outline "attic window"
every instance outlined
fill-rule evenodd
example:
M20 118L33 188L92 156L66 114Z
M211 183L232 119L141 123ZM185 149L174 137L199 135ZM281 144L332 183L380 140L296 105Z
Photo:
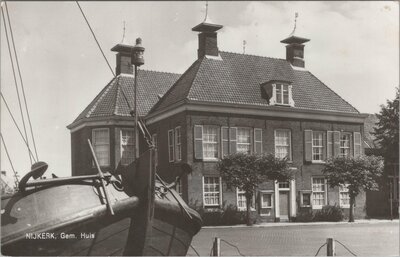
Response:
M273 84L272 85L272 96L270 99L270 103L271 105L275 105L294 106L294 102L292 96L292 85L290 85L282 83L275 83Z

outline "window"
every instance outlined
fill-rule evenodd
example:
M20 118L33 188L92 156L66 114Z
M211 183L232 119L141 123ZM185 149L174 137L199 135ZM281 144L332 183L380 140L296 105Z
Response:
M254 149L255 153L260 154L262 153L262 129L259 129L255 128L254 131Z
M132 129L121 129L120 134L120 138L121 158L121 164L124 165L128 165L135 160L135 154L134 152L135 150L134 139L134 130Z
M344 184L346 185L340 185L339 188L339 203L340 207L347 208L351 207L350 206L350 199L348 187L348 184Z
M260 197L260 203L261 207L259 211L261 216L269 216L272 214L273 200L273 193L271 192L261 192Z
M227 127L222 127L221 130L222 148L222 155L223 157L229 154L229 138L228 134L229 128Z
M214 126L203 126L203 138L202 136L203 142L203 158L206 159L214 159L218 158L218 128Z
M279 158L288 158L288 160L291 160L291 146L290 131L288 130L275 130L275 156Z
M312 134L312 161L322 161L324 160L323 151L323 132L315 131L313 131Z
M340 136L340 151L339 156L342 157L346 157L350 156L350 134L346 133L342 133Z
M250 140L250 129L246 128L237 128L237 152L251 153L250 152L251 147Z
M279 104L289 105L289 86L287 85L280 84L276 84L276 103Z
M169 130L168 133L168 150L169 158L169 162L173 162L174 160L174 130Z
M94 151L97 159L100 166L109 166L110 164L110 146L109 129L107 128L104 128L100 129L93 129L92 132L92 139Z
M181 129L180 127L176 127L175 130L175 159L176 161L180 161L182 159L181 152Z
M326 205L326 189L325 178L312 178L312 204L313 208L318 209L322 208L322 206Z
M310 207L311 205L311 191L301 191L300 194L300 207Z
M153 134L152 137L152 141L154 145L154 161L156 168L158 164L158 147L157 134Z
M245 195L245 191L241 190L242 189L237 188L237 207L239 211L243 211L246 210L246 205L247 201ZM251 210L255 210L255 194L253 194L253 196L251 204L250 203Z
M220 206L221 194L220 196L221 188L221 182L220 177L212 177L204 176L203 179L203 198L204 206Z
M362 146L361 133L357 132L354 132L354 157L359 157L362 153Z
M279 182L278 184L278 188L282 190L283 189L290 189L290 186L288 181L284 181L286 182Z

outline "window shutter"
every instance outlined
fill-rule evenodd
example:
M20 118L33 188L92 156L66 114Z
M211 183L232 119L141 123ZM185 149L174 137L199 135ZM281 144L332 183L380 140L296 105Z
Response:
M255 128L254 131L254 152L257 154L261 154L262 152L262 129Z
M229 132L230 148L229 146L230 150L230 154L236 153L237 149L237 128L232 127L234 128L229 128Z
M119 128L115 128L115 164L117 167L121 159L121 137L120 132L121 134L121 129Z
M350 156L352 156L353 158L354 154L354 139L352 134L350 134L349 137L350 143L349 141L350 145Z
M229 154L229 142L228 127L221 127L221 134L222 148L221 156L224 157L224 156Z
M333 157L335 157L339 156L340 152L340 132L338 131L334 131L333 134Z
M323 132L322 142L323 144L322 153L323 151L323 158L321 159L326 160L327 154L327 146L326 148L327 142L327 133L325 132Z
M295 105L293 98L292 89L292 85L289 85L288 89L289 97L289 105L293 107L294 107L294 103Z
M200 125L195 125L194 130L194 155L195 159L203 159L203 127Z
M310 130L305 130L304 132L304 136L305 154L305 161L310 162L312 161L312 131Z
M358 157L361 156L361 150L362 152L361 144L362 146L361 141L361 133L357 132L354 132L354 157Z
M333 131L327 131L327 151L326 149L327 156L326 154L327 158L328 159L333 157Z

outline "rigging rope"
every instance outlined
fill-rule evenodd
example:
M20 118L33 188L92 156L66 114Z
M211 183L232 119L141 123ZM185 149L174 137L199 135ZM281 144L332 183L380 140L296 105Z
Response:
M90 25L88 20L87 20L86 16L83 11L78 1L75 1L79 8L89 28L96 42L98 47L102 54L110 70L114 77L115 77L115 74L104 53L99 43L93 30Z
M32 152L29 147L29 146L22 133L9 107L6 100L1 92L0 91L1 98L2 98L7 109L14 123L14 124L19 132L24 142L27 147L30 154L35 162L39 161L37 160L35 160L35 158Z
M38 155L37 149L31 121L27 103L25 91L23 82L17 54L16 49L11 22L7 4L6 0L5 2L5 8L7 16L11 39L14 51L15 60L16 62L20 80L23 98L24 100L26 113L27 115L27 119L29 123L30 130L33 144L36 156L36 160L39 160Z
M14 168L12 161L9 155L9 153L4 140L2 133L0 133L0 136L4 146L5 151L10 163L12 169L14 173L16 186L17 187L19 182L18 178L17 173Z
M325 243L324 244L320 246L320 247L315 255L316 256L318 256L319 253L322 248L323 247L328 244Z
M337 240L333 240L343 246L346 250L354 256L358 256L352 252L349 248L344 245L344 244Z
M1 10L3 21L5 32L7 43L10 59L12 66L13 75L15 84L15 86L17 93L19 106L23 124L24 132L26 140L28 147L29 148L29 144L28 140L29 140L27 135L25 121L22 109L21 101L19 91L16 77L14 64L12 56L12 51L11 51L9 39L7 30L5 17L4 12L2 7ZM31 165L32 165L32 159L28 148L28 153Z

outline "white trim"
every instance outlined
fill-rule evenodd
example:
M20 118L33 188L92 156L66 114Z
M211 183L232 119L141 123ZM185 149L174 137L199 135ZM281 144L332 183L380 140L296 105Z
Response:
M300 207L312 207L312 190L300 190ZM309 205L305 205L303 204L304 200L303 195L305 194L309 194L310 196L310 203Z
M261 150L260 154L264 153L263 152L263 130L260 128L254 128L253 140L254 142L254 153L257 153L256 148L256 143L260 143L261 145ZM256 131L260 131L261 135L260 133L261 137L261 140L259 141L256 140Z
M342 208L350 208L350 203L348 204L341 204L341 193L348 193L349 191L347 187L350 185L348 184L343 185L345 186L347 190L341 190L341 186L339 186L339 206Z
M323 131L315 130L317 131L312 130L311 133L311 157L312 163L325 163L324 159L325 161L326 156L324 156L324 147L325 149L324 142L324 133ZM322 134L321 141L322 146L315 146L314 143L314 133L318 133ZM314 160L314 148L320 148L322 152L321 153L322 159L320 160Z
M168 149L168 158L169 162L174 162L175 156L175 145L174 147L175 143L174 134L174 129L170 129L169 131L168 129L168 140L167 138L168 142L167 141ZM172 145L172 155L171 154L170 150L171 148L170 148ZM170 135L172 135L172 139L171 140ZM169 158L172 156L172 158L173 159ZM171 142L172 144L169 143Z
M291 130L289 129L275 129L274 132L274 149L275 157L277 153L276 148L277 147L276 142L276 132L279 131L288 131L289 133L288 137L289 139L289 148L288 161L291 162L292 160L292 149L291 134Z
M311 199L311 203L312 209L323 209L321 208L325 205L327 205L328 201L327 196L328 196L327 179L325 177L321 176L311 176L311 192L312 190ZM324 204L322 205L314 205L313 202L314 195L313 184L313 180L314 178L318 179L324 179Z
M296 212L297 208L296 203L296 190L295 179L291 179L293 180L290 180L290 217L296 217Z
M108 128L93 128L91 132L92 132L91 144L92 144L95 154L96 152L96 143L94 139L94 135L95 131L107 130L108 138L108 164L104 165L101 165L99 161L99 165L102 167L109 167L111 164L111 146L110 129ZM92 166L95 167L95 164L93 159L92 163ZM98 158L97 155L96 158ZM93 156L91 157L93 158Z
M202 146L203 154L202 152L203 160L204 161L218 161L220 156L219 147L220 149L220 138L219 140L220 132L220 127L217 125L201 125L202 127ZM204 137L204 133L205 127L210 128L215 128L216 130L216 138L217 136L215 143L216 144L216 151L217 157L205 157L205 148L204 146L205 142ZM206 143L210 143L210 142L208 142ZM211 142L212 144L214 142Z
M268 117L280 117L300 119L331 121L341 122L358 123L363 124L367 115L365 114L340 112L334 111L304 109L300 108L291 108L276 106L242 104L234 103L219 103L199 101L192 101L188 100L190 103L180 102L169 107L147 115L145 119L146 121L146 125L152 124L156 122L167 118L184 111L193 111L238 114Z
M236 127L236 150L237 154L239 152L238 149L239 144L244 145L248 145L249 149L249 152L252 153L252 148L251 135L251 131L252 129L248 127ZM239 143L239 130L247 130L249 133L249 143Z
M239 207L239 193L245 193L245 191L241 190L238 189L240 188L236 188L236 205L238 210L241 211L246 211L246 206L244 207ZM255 193L253 193L252 202L250 206L250 210L253 211L257 210L255 208ZM247 200L245 197L246 204L247 206Z
M274 209L274 191L272 190L260 190L260 209L266 209L270 211L270 214L263 214L261 210L260 211L260 216L271 216L273 207ZM271 205L269 206L263 206L263 198L264 193L266 195L270 195L271 199Z
M275 218L280 218L280 214L279 199L279 194L278 185L277 181L274 181L274 190L275 202L274 200L275 206Z
M66 126L70 129L70 133L76 132L77 131L85 127L90 127L109 126L113 126L111 125L118 126L129 126L133 128L134 126L134 122L131 120L123 120L122 118L119 120L115 120L111 119L103 118L103 120L86 121L79 124L79 122L77 122L78 126L74 127L70 126L73 124Z
M203 175L202 178L202 189L203 203L203 207L220 207L222 203L222 181L221 177L215 176L207 176ZM205 202L204 182L205 177L209 177L218 178L219 180L219 203L217 204L210 204L206 205Z

